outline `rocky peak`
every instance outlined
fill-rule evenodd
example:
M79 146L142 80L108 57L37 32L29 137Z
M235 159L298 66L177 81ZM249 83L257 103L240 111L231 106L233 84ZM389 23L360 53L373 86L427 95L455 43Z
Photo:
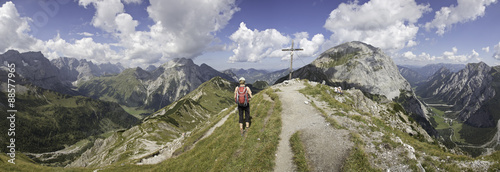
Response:
M66 85L64 85L59 76L59 72L58 68L51 64L49 60L43 56L42 52L28 52L20 53L15 50L10 50L5 53L0 55L0 62L4 64L9 64L14 63L16 67L16 72L19 79L24 78L28 82L34 85L42 88L61 92L67 94L77 94Z
M166 69L168 68L184 66L195 66L195 65L192 59L184 58L175 58L162 65L160 66Z
M51 61L52 64L59 69L61 79L64 81L73 83L75 85L80 81L85 81L89 80L94 77L98 77L104 75L113 74L117 74L121 73L124 69L120 64L102 63L104 64L95 64L91 61L87 61L86 59L80 59L65 57L61 57Z
M442 67L437 71L436 72L433 76L436 75L440 75L453 73L450 71L451 70L445 67Z
M151 72L157 69L157 67L153 65L149 65L146 69L146 71Z
M327 57L329 57L331 58L330 54L341 53L346 54L362 52L373 54L374 53L378 53L382 54L383 52L378 48L374 47L371 45L358 41L351 41L353 42L348 42L329 49L330 50L327 50L321 54L319 59Z
M149 79L151 76L151 74L147 71L146 71L139 67L136 67L135 70L135 75L138 79L143 80Z
M120 64L122 63L113 64L109 62L107 63L103 63L98 65L101 71L101 75L112 74L116 74L121 73L124 69L124 67Z
M361 90L369 92L373 94L385 95L388 99L392 99L400 95L400 90L411 91L410 85L400 74L397 67L389 56L385 55L381 50L365 43L355 41L351 42L345 43L330 49L321 54L321 56L311 63L316 67L322 69L330 81L334 83L343 82L351 83L350 86L360 87Z

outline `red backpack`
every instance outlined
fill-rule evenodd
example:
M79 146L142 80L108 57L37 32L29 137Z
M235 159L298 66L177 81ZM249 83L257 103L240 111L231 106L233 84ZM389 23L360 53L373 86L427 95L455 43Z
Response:
M236 100L235 100L238 105L244 107L248 106L248 95L247 91L246 86L239 86L237 92Z

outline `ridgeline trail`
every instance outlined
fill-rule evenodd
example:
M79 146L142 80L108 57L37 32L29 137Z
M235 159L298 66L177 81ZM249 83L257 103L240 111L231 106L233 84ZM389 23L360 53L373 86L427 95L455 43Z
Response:
M309 161L309 165L313 171L340 171L343 163L348 155L353 144L349 139L349 131L336 129L329 125L316 109L310 105L308 98L307 98L297 90L305 88L305 86L301 81L293 80L289 84L278 87L281 91L277 92L282 103L283 108L282 115L282 129L276 157L276 165L274 171L278 172L293 171L297 171L292 159L293 155L290 145L289 140L292 134L299 130L302 132L301 140L304 144L306 153L306 157Z

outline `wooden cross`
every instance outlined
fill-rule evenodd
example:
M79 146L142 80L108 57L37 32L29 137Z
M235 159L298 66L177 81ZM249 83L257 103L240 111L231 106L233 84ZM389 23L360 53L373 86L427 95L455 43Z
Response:
M292 39L292 44L290 49L282 49L282 51L292 51L290 52L291 58L290 63L290 67L289 80L291 80L292 74L293 68L292 70L293 58L293 52L296 51L300 51L304 50L300 48L295 49L293 48L294 44L293 40Z

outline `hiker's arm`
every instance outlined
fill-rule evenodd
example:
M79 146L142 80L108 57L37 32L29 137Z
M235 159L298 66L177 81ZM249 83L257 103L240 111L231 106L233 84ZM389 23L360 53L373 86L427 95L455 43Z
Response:
M237 88L235 88L234 95L234 99L236 99L237 95Z
M249 93L249 98L252 98L253 97L251 89L248 87L247 86L248 95Z

